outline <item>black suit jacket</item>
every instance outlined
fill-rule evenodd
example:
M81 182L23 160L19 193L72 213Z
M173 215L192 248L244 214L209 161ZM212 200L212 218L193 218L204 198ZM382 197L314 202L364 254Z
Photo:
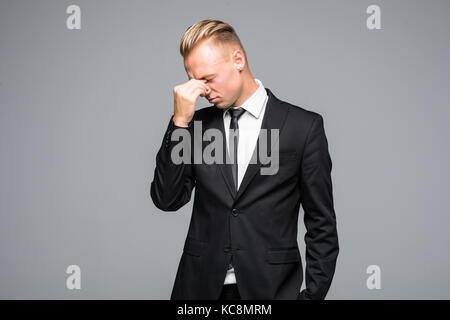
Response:
M339 249L332 191L331 170L332 166L322 115L279 100L267 87L268 99L261 129L279 129L279 169L276 175L262 175L260 169L264 165L258 158L256 163L249 164L237 193L235 191L230 164L204 164L188 163L174 164L170 157L172 148L180 142L171 140L171 134L176 127L171 117L162 144L156 157L156 166L150 192L154 205L164 211L175 211L190 201L192 190L196 188L192 214L188 231L170 299L218 299L225 279L228 263L232 261L239 291L242 299L324 299L331 285ZM227 155L222 110L213 105L196 111L188 128L182 128L194 136L193 121L202 121L202 134L206 129L215 128L220 130L224 138L222 154ZM303 276L302 261L297 240L298 216L301 203L304 210L306 257L306 289L300 292ZM202 141L202 149L211 142Z

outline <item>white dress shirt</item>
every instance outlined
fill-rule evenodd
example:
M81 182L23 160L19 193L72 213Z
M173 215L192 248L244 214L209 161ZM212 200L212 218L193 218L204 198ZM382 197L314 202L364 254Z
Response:
M240 117L238 121L239 130L238 153L238 189L241 183L257 142L267 102L268 96L266 91L261 81L257 79L255 79L259 86L258 88L241 106L232 108L243 108L246 110ZM224 126L227 145L227 150L229 147L229 136L231 117L227 107L223 113ZM227 273L223 284L231 284L236 283L234 268L227 271Z

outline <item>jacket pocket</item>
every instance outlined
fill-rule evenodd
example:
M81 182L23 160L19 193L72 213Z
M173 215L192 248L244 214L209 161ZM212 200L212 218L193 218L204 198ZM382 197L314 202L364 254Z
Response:
M205 249L207 243L203 241L195 239L191 237L187 237L184 245L183 252L185 252L185 253L193 256L200 257L203 253Z
M291 263L295 263L300 261L300 256L299 249L297 248L287 248L285 249L269 249L267 253L267 262L273 264Z

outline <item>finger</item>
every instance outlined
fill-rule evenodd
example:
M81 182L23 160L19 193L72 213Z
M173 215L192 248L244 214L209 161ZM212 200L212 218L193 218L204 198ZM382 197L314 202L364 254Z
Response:
M203 97L205 96L206 91L204 87L197 87L195 90L195 94L200 96Z
M189 81L185 83L185 90L188 92L193 91L191 90L195 87L196 83L195 79L193 79L189 80Z
M206 87L207 87L205 83L201 82L196 82L191 89L192 91L190 92L197 90L195 89L200 89L202 93L205 92L206 92Z
M204 86L204 82L206 82L206 80L202 80L192 79L191 80L187 82L186 87L186 91L192 93L195 89L196 88L200 86L200 87Z

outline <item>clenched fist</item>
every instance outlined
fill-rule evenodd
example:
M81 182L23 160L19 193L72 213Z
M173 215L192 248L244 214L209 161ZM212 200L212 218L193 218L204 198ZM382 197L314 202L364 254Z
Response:
M175 86L173 90L174 96L174 115L173 120L175 125L182 127L187 127L189 122L191 121L194 115L195 111L196 102L199 96L205 97L209 93L209 87L205 84L206 80L200 80L192 79L184 83L176 86Z

